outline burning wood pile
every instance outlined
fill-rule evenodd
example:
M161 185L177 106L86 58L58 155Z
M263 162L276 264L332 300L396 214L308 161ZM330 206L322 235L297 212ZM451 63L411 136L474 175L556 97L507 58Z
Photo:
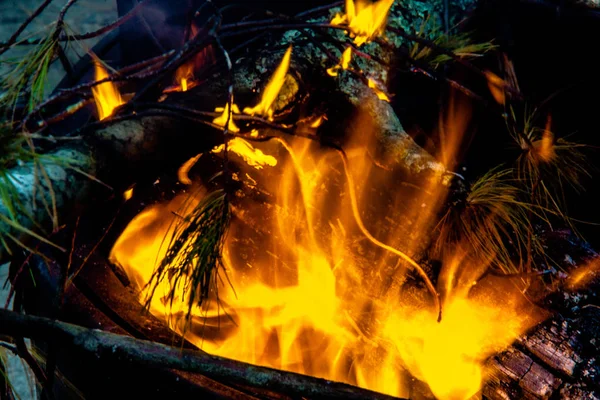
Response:
M10 261L15 311L0 310L0 334L6 335L6 347L25 359L39 381L42 398L78 391L85 397L110 393L72 366L84 360L109 383L140 381L123 394L192 393L218 398L265 399L309 398L352 399L592 398L598 387L597 347L586 343L597 334L597 254L573 233L574 223L564 210L562 189L588 174L582 146L555 134L549 113L540 127L535 113L518 115L526 101L510 59L503 53L502 70L494 72L475 63L489 53L502 53L493 42L474 40L458 24L479 5L470 1L439 1L347 0L344 4L244 5L205 1L120 3L121 18L101 31L76 36L67 30L62 19L75 1L67 2L48 38L38 40L31 63L25 60L11 77L23 76L15 90L7 77L0 101L5 118L0 135L4 152L0 166L0 258ZM504 117L506 136L520 152L470 177L460 168L474 135L470 122L475 103ZM413 79L428 79L444 87L438 125L425 141L402 127L400 96L393 84L403 70ZM84 68L46 99L34 90L45 71L32 61L60 58L62 43L113 32L121 52L120 65L111 65L111 45L98 46L81 61ZM0 48L0 54L19 43L19 31ZM455 68L470 76L462 82L452 76ZM150 34L134 40L142 26ZM35 339L33 347L25 345L24 337ZM164 29L147 22L163 21Z

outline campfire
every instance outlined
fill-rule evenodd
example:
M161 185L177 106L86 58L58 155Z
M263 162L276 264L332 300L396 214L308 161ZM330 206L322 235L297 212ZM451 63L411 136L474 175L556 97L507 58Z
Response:
M30 172L34 193L20 183L3 193L0 211L0 237L11 260L11 280L17 294L15 309L28 314L0 313L11 324L8 333L18 332L20 322L61 333L61 341L105 357L173 368L178 379L221 397L258 398L392 398L449 400L568 397L594 395L595 353L582 344L595 328L577 313L597 307L591 299L597 285L598 255L574 233L576 221L565 210L567 187L578 189L588 172L584 146L555 131L554 113L529 108L510 55L493 42L470 36L458 23L479 8L477 4L411 7L389 0L347 0L344 4L324 5L284 15L289 10L254 10L208 2L196 8L141 3L120 17L121 34L142 20L152 37L139 61L113 67L101 46L89 53L89 80L61 89L42 102L29 97L29 109L11 108L14 119L7 125L6 148L29 149L28 158L3 162L10 170ZM403 121L402 92L393 82L407 78L440 84L437 122L429 133ZM55 347L42 357L19 341L14 352L24 354L47 396L62 365ZM46 313L25 296L36 288L23 278L30 269L34 281L53 288L57 310ZM503 122L504 136L488 148L474 126L481 115ZM66 325L61 320L95 328L81 319L83 303L104 328L114 323L115 334ZM93 199L95 207L81 207L62 224L57 210L67 210L82 199ZM178 22L161 37L147 22L156 19ZM71 38L60 21L46 46ZM497 50L500 70L478 61ZM500 151L499 141L511 143L511 153ZM60 136L53 132L67 126L76 130ZM52 231L43 231L40 219L52 223ZM67 146L44 145L63 139ZM475 172L461 166L473 163Z

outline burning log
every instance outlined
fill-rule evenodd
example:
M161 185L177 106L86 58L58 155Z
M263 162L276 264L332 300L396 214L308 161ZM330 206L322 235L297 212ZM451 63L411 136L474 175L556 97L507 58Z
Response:
M176 348L157 343L97 330L88 329L75 325L40 317L24 315L1 309L0 318L3 322L0 331L5 334L43 340L51 339L61 344L76 346L98 357L134 364L163 368L172 368L184 371L195 372L220 380L242 385L262 388L294 397L298 396L323 399L393 399L395 398L347 385L292 373L261 367L207 354L203 352Z
M306 134L307 117L315 127L307 127L310 135L325 144L331 140L343 144L347 141L349 128L357 125L368 131L373 139L370 143L352 143L356 147L363 144L377 165L400 175L401 180L422 181L431 179L442 184L448 184L450 180L444 166L438 162L407 135L391 106L384 100L389 64L393 57L394 45L382 43L368 45L366 50L352 50L355 60L344 62L337 78L327 74L327 64L339 62L332 55L337 45L335 39L344 40L341 29L334 40L322 42L321 33L307 29L290 30L283 40L271 42L255 57L242 59L236 64L232 78L237 98L250 98L264 83L264 71L272 71L280 53L271 49L286 46L296 38L308 40L308 44L295 47L292 59L292 73L285 74L285 81L271 108L282 128L289 125L285 115L298 118L304 123L276 134ZM107 75L96 61L97 79L107 81L90 87L97 99L98 110L106 110L99 117L111 125L96 130L90 128L82 139L90 149L90 158L77 168L89 175L95 175L115 187L127 186L139 179L139 173L149 174L160 169L155 160L169 160L174 163L180 163L223 141L222 132L206 129L202 135L197 134L198 127L189 122L181 122L182 113L199 108L214 107L225 104L228 84L227 74L219 73L216 78L199 88L167 97L162 105L178 107L179 113L171 112L169 116L147 118L141 116L145 112L162 114L156 110L147 111L147 105L133 103L129 106L140 115L127 115L134 120L119 121L120 115L112 122L106 116L123 102L111 81L115 78ZM30 209L17 211L19 224L27 229L33 228L33 219L39 226L46 227L51 219L57 228L57 216L42 212L35 204L36 193L20 193ZM83 200L86 186L78 185L83 190L75 196L63 192L52 214L61 214L67 199ZM336 106L321 110L306 106L305 99L310 98L320 104L333 97L338 100ZM411 17L415 25L426 14L419 12ZM403 10L395 5L390 12L395 19ZM358 30L358 17L354 20L348 19L344 22ZM316 122L316 116L329 118L320 128ZM391 43L400 43L401 37L391 36ZM244 120L243 116L232 115L233 120ZM42 197L48 204L54 201L51 197ZM431 7L437 10L444 6L437 3ZM64 192L60 183L54 191ZM2 203L2 210L6 210L9 205ZM28 180L36 181L35 173ZM372 27L379 33L382 27ZM361 70L369 71L367 77ZM367 35L369 41L376 38ZM0 259L6 258L0 252ZM37 126L45 126L42 121ZM311 86L309 91L302 89Z

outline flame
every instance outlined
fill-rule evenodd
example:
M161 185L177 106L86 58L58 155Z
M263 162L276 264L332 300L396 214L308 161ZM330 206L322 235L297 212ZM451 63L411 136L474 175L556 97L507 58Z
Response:
M370 0L353 0L346 0L346 14L337 14L331 21L331 25L342 25L346 24L351 35L354 39L354 43L358 46L370 41L383 34L387 21L388 13L395 0L379 0L374 2Z
M236 126L232 115L233 113L240 114L239 107L233 102L231 107L232 111L230 111L230 104L229 102L223 107L217 107L214 112L223 112L222 115L214 119L213 118L213 123L219 126L224 127L229 119L228 126L228 130L234 133L239 132L239 128Z
M569 289L574 290L582 287L586 285L595 279L600 275L600 258L596 257L584 265L577 268L573 271L571 273L567 279L566 285Z
M541 138L533 143L533 146L535 150L536 159L548 163L552 161L556 156L554 144L554 135L551 130L552 119L550 115L548 115L546 125Z
M298 137L289 142L276 138L259 149L241 138L229 140L228 149L241 157L240 173L271 198L268 207L247 197L238 208L223 249L223 268L227 275L217 279L218 297L214 291L209 302L192 310L191 320L185 318L188 303L180 286L175 288L178 300L170 304L162 299L172 289L167 279L161 282L150 302L150 311L207 352L252 363L344 382L399 397L410 397L412 378L425 382L439 400L462 400L477 396L487 375L484 360L506 347L533 324L539 322L518 289L490 275L482 278L490 260L475 260L460 246L445 255L438 283L444 306L443 319L438 324L436 304L427 291L406 283L411 266L387 248L396 248L407 254L418 254L429 236L448 189L439 183L440 176L431 176L417 192L397 185L390 173L376 166L370 155L377 145L374 123L365 110L353 120L354 134L346 146L347 163L336 151L320 148L315 142ZM157 261L163 259L172 236L176 217L180 222L203 198L181 194L171 202L150 206L132 220L113 247L109 259L126 270L142 301L147 300L149 281ZM459 150L460 136L443 148L449 153ZM447 129L448 134L461 136L460 129ZM213 153L223 152L225 146L218 146ZM455 112L446 123L452 125Z
M387 102L391 102L387 94L379 88L377 84L373 79L369 78L368 79L368 87L372 89L375 93L379 99Z
M326 71L329 75L334 77L338 75L338 71L341 69L344 70L348 70L351 59L352 53L352 49L349 45L344 51L341 56L339 64L335 66L330 68Z
M133 196L134 189L132 187L128 189L123 193L123 197L125 201L126 201L130 200Z
M490 71L484 71L485 75L487 79L488 87L492 95L497 103L501 105L505 105L505 90L504 92L505 85L505 81L497 75Z
M98 113L99 119L102 120L108 117L113 113L114 109L124 103L116 86L113 82L108 81L92 87L92 91ZM105 68L101 64L100 62L96 61L95 63L95 79L96 81L108 78L108 74Z
M280 63L271 77L264 90L260 101L254 108L247 107L243 110L245 114L252 115L258 115L272 119L274 111L273 104L277 98L281 89L283 86L291 60L292 46L290 46L286 51Z
M275 157L265 154L259 149L254 148L250 143L243 139L238 137L236 137L228 141L228 151L235 153L244 159L245 162L256 169L261 169L265 166L273 166L277 165L277 160ZM211 152L216 154L224 151L225 146L224 144L216 147Z
M191 185L192 183L191 179L190 179L188 174L190 170L197 162L202 155L202 153L192 157L188 160L179 168L177 173L179 182L185 185Z

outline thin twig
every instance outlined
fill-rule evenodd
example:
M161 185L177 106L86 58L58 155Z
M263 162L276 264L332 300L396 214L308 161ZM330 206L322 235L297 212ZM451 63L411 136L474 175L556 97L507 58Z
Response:
M103 27L95 31L89 32L83 34L73 35L65 37L61 37L60 40L84 40L93 38L109 32L124 24L126 22L131 19L148 0L141 0L129 11L127 13L110 24Z
M45 0L28 18L24 21L8 40L5 44L1 46L0 51L0 56L4 53L15 43L19 36L34 19L41 14L41 13L53 0Z

